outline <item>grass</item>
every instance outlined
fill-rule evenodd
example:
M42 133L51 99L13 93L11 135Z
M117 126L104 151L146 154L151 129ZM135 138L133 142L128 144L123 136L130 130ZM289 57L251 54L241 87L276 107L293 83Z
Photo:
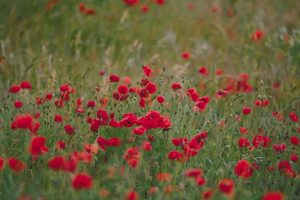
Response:
M290 162L296 177L289 177L276 168L280 161L289 160L292 153L300 154L299 146L290 144L290 136L299 136L299 122L294 122L288 117L292 111L300 116L300 32L299 27L300 3L292 0L281 1L277 0L250 1L232 0L212 3L204 0L169 0L161 7L150 1L141 1L149 6L149 13L141 13L140 5L128 7L120 0L84 0L87 7L95 9L95 14L88 16L79 12L78 6L81 1L71 0L60 1L50 11L45 9L47 1L12 0L8 1L0 0L0 55L2 59L0 66L0 155L5 161L5 166L0 172L0 199L20 199L27 196L36 199L103 199L98 191L105 189L110 192L106 199L124 199L129 189L134 189L141 199L199 199L206 188L212 188L214 192L212 199L261 199L268 192L279 191L288 199L300 199L299 162ZM132 128L116 128L106 125L101 126L97 132L92 132L85 120L89 116L95 118L99 107L114 115L117 121L122 119L123 114L132 112L141 117L151 110L157 110L173 123L169 130L151 129L141 136L131 134ZM94 153L90 164L79 162L75 171L71 173L54 171L48 168L48 162L54 155L61 155L67 158L73 151L84 152L84 144L95 144L99 135L106 138L119 137L123 145ZM131 79L130 87L142 88L140 81L144 77L142 65L148 65L154 70L149 80L157 85L157 92L149 97L145 109L139 106L140 95L131 93L126 101L117 101L111 96L120 83L109 83L108 76L113 73L118 74L122 79L127 76ZM27 130L12 130L11 124L17 115L27 113L32 114L41 113L38 135L45 136L48 152L34 160L28 150L30 141L35 136ZM208 131L208 136L203 147L197 155L184 162L168 160L169 151L181 149L172 144L172 138L183 137L190 139L200 131ZM141 150L140 161L138 168L131 168L122 157L128 148L142 145L149 133L153 136L152 151ZM227 86L228 81L238 80L241 73L249 74L249 83L253 88L252 92L231 91L225 97L219 98L216 93ZM272 142L268 148L240 148L237 141L243 136L251 141L258 133L271 138ZM260 166L248 180L238 177L234 172L235 165L241 158ZM194 104L186 94L186 89L195 87L200 96L210 96L211 100L203 112L193 110ZM72 178L79 172L87 172L93 179L93 188L76 191L71 185ZM70 100L61 108L56 107L54 101L60 97L60 86L67 83L77 92L70 95ZM184 171L190 168L202 168L206 182L204 186L198 186L195 181L184 176ZM234 195L230 197L218 190L218 182L226 177L235 183ZM7 158L14 156L27 164L24 171L16 173L9 168ZM23 90L15 95L8 91L11 86L27 79L32 85L32 90ZM53 93L53 100L36 105L36 97L43 97L48 93ZM171 174L173 180L164 182L157 180L156 175L162 172ZM251 36L258 28L264 32L263 40L254 41ZM253 102L258 99L268 99L271 103L265 107L257 107ZM86 111L82 114L75 113L77 98L84 100L81 108ZM286 143L286 151L276 153L271 145ZM76 129L73 136L66 134L63 127L69 123ZM65 150L57 150L56 143L59 139L68 143ZM206 77L198 73L199 66L206 66L210 74ZM181 82L183 89L174 91L170 88L173 82ZM63 115L63 124L52 121L55 114ZM242 108L248 105L252 110L249 115L242 115ZM282 113L284 120L278 120L271 115L275 111ZM161 105L155 99L157 95L164 95L166 101ZM96 108L86 108L87 100L95 100ZM22 108L16 109L14 103L17 99L23 102ZM239 132L239 127L245 127L249 130L245 136ZM182 59L182 53L187 51L191 55L189 59ZM223 74L216 76L215 69L223 69ZM151 195L148 190L156 186L157 192ZM108 98L108 106L102 105L103 98ZM188 2L194 5L192 11L187 8ZM276 167L272 173L266 169L271 166ZM168 186L172 186L172 192L164 192ZM271 86L280 81L279 89ZM101 70L106 71L104 76L98 75ZM232 11L233 15L229 16L227 11Z

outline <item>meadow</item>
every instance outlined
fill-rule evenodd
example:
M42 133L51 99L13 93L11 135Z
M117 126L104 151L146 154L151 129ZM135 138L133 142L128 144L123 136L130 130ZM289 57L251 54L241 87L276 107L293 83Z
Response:
M296 0L218 0L214 1L198 0L26 0L0 0L0 199L6 200L97 199L121 199L132 200L145 199L166 200L170 199L187 200L195 199L238 200L300 200L300 2Z

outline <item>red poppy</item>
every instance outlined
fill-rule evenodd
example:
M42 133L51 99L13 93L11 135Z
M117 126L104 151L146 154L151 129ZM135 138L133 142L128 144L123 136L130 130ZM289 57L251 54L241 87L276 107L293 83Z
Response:
M54 121L58 123L62 122L63 120L62 116L58 114L57 113L54 117Z
M154 94L156 92L157 88L156 84L151 82L148 82L148 84L146 86L147 91L151 94Z
M53 170L58 171L58 170L62 170L64 169L65 159L64 157L60 156L56 156L52 158L48 161L48 167Z
M250 146L250 142L247 138L241 137L238 142L240 148L249 147Z
M23 105L22 101L14 101L14 107L17 108L21 108Z
M27 81L24 81L20 83L20 88L23 89L28 89L28 90L32 89L32 87L31 83Z
M275 144L271 147L277 152L282 152L286 150L286 146L283 142L282 144Z
M157 96L156 99L158 103L163 104L165 101L165 97L160 95L161 96Z
M123 0L124 3L129 6L133 6L137 5L140 1L141 0Z
M246 179L252 176L253 172L253 168L250 163L246 160L239 160L236 165L234 169L234 173L239 177Z
M9 90L10 93L17 93L22 89L17 85L12 85Z
M73 135L75 133L75 129L69 124L68 124L64 126L65 132L70 135Z
M150 77L153 71L150 66L145 65L145 66L142 67L143 69L144 74L148 77Z
M111 74L109 77L109 81L112 82L119 82L120 79L118 75L114 74Z
M118 88L118 92L121 94L127 94L128 92L128 87L125 85L119 85Z
M146 141L144 141L142 145L143 149L146 151L151 151L152 150L152 146L150 142Z
M127 163L130 167L135 168L139 165L140 155L138 147L130 147L132 148L128 148L123 156L123 157L127 162Z
M161 5L165 4L166 0L155 0L156 4Z
M139 196L137 192L133 190L131 190L127 192L126 195L126 200L138 200L139 198Z
M283 160L285 161L280 161L278 164L278 169L286 175L293 178L296 176L296 172L293 169L289 161Z
M209 73L208 69L204 66L203 66L199 68L198 71L199 73L205 76L207 76Z
M4 158L0 157L0 170L1 172L4 167L5 162Z
M56 147L58 150L62 150L66 148L66 143L63 141L61 140L56 142Z
M26 167L26 166L22 161L18 159L13 157L9 157L8 160L8 166L9 166L11 170L14 170L12 171L19 173L17 172L22 172Z
M292 155L291 153L290 159L291 161L296 162L297 162L299 158L297 154L293 153Z
M32 127L33 123L33 117L29 114L23 114L21 115L17 115L13 121L11 125L11 128L14 129L30 129Z
M72 182L72 187L77 190L86 189L91 189L93 186L93 180L91 176L90 176L86 173L80 173L78 174L77 174L73 177Z
M202 176L203 172L201 169L197 168L189 168L191 169L187 169L185 172L185 176L187 177L191 177L196 178Z
M147 5L142 5L140 9L142 11L140 12L147 13L149 10L149 6Z
M298 122L298 115L294 112L290 112L289 115L290 119L294 122Z
M147 129L143 126L139 126L135 128L134 128L132 132L133 134L138 135L143 135L146 131Z
M174 82L174 84L173 82L171 86L173 90L178 90L182 88L181 84L177 82Z
M207 189L202 192L202 196L204 200L207 200L211 198L213 194L213 189L209 188Z
M36 136L32 138L30 142L29 151L31 155L34 158L32 159L36 159L39 156L46 153L47 151L48 153L48 148L45 146L46 142L46 138L42 136Z
M171 160L178 160L182 159L184 155L181 153L175 150L174 150L170 152L169 151L168 158Z
M284 195L280 192L269 192L267 193L263 196L263 200L284 200Z
M233 195L234 191L234 185L235 185L233 181L234 180L228 179L223 179L219 181L218 187L221 192L226 195L231 196Z
M182 55L181 55L183 59L188 60L190 57L190 53L188 52L183 52Z
M258 29L256 31L252 33L252 40L255 41L261 41L264 37L265 34L262 30Z
M247 115L251 112L251 108L249 107L243 107L242 111L244 115Z

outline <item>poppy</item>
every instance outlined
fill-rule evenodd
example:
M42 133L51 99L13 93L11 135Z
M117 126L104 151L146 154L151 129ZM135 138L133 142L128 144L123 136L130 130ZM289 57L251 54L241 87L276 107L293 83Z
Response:
M90 176L86 173L80 173L78 174L77 174L73 177L72 182L72 187L77 190L86 189L91 189L93 186L93 180L91 176Z

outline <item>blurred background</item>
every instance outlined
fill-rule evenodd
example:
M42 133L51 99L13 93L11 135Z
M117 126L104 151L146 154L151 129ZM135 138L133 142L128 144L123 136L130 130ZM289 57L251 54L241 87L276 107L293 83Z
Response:
M72 81L76 82L88 79L84 84L94 85L100 70L122 74L126 73L134 76L142 65L146 64L163 69L180 78L192 79L199 66L208 66L212 69L221 68L228 74L237 74L241 72L250 73L258 79L262 78L273 81L286 80L290 84L299 85L299 76L300 52L300 1L290 0L254 0L250 1L236 0L217 1L195 0L168 0L160 6L153 0L141 0L137 5L129 6L122 0L87 0L83 1L71 0L12 0L8 1L0 0L0 88L3 89L18 81L29 80L39 88L54 87L58 83ZM263 31L264 39L259 42L253 42L252 35L258 29ZM80 2L93 11L89 14L83 14L80 10ZM181 54L186 51L191 54L191 58L187 60L182 59Z

